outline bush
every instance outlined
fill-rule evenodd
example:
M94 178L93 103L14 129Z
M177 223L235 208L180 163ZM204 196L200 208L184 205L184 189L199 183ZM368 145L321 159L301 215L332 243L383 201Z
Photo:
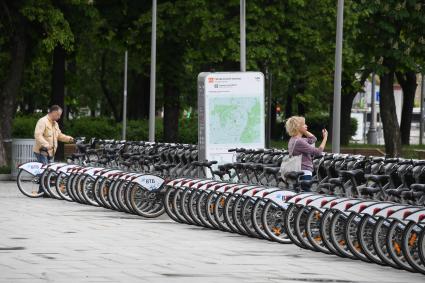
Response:
M192 115L191 118L183 118L179 120L179 142L184 143L193 144L197 144L198 142L198 119L196 115Z
M11 172L11 167L9 166L2 166L4 167L0 167L0 174L10 174Z
M149 121L147 120L131 120L127 122L127 126L126 139L128 140L143 141L147 141L149 138ZM155 122L155 140L158 141L163 141L163 126L162 119L158 118L157 118ZM122 130L122 123L121 125L120 123L119 128L120 134Z
M117 124L112 120L105 118L100 117L98 118L84 117L65 122L65 128L64 133L71 136L76 137L83 137L90 138L94 137L102 139L120 139L121 135L120 131Z
M34 138L34 131L36 124L38 120L41 116L16 116L14 120L13 119L12 132L12 137L15 138Z

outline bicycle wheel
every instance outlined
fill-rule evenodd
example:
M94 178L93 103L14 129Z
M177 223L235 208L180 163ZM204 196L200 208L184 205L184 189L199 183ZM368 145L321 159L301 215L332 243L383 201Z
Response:
M251 236L249 232L244 228L242 222L241 223L241 218L242 206L245 199L245 196L241 195L238 195L235 200L233 205L232 216L235 225L238 229L240 234Z
M265 231L271 240L281 243L286 244L292 243L291 239L288 236L284 224L284 217L286 212L285 208L281 207L271 200L270 200L265 204L262 216L262 225Z
M425 229L423 229L419 237L419 242L418 244L419 248L419 252L420 258L422 262L423 265L425 265Z
M215 227L208 221L207 214L207 209L210 209L207 207L207 203L208 191L203 191L200 195L198 199L197 198L196 207L197 215L198 215L200 220L201 220L202 225L206 227L211 229L215 229Z
M424 228L423 225L414 222L410 222L404 230L402 241L402 251L406 260L410 263L409 264L419 272L425 274L425 266L420 257L419 245L419 241L420 235Z
M219 229L228 232L232 232L232 231L227 224L224 217L224 207L226 200L226 196L229 194L219 193L215 200L214 207L214 217L218 225Z
M336 249L332 243L331 236L330 237L331 231L331 221L336 211L335 211L331 209L327 209L323 214L321 218L320 227L320 231L321 239L324 245L330 252L334 254L342 257L346 257L345 254L341 253L338 249Z
M176 189L174 187L170 186L168 186L167 188L166 186L166 191L164 195L164 201L165 210L168 216L176 222L181 222L179 218L178 219L174 211L173 200Z
M110 203L108 195L110 187L112 181L110 179L106 178L105 178L101 181L100 188L99 199L100 199L102 203L105 208L112 209L112 207Z
M72 202L73 201L68 194L66 187L68 180L69 176L68 175L64 173L61 173L57 176L56 181L56 192L60 195L62 199Z
M305 230L306 232L306 236L311 245L318 251L328 254L331 254L331 251L327 248L323 242L320 231L320 227L321 219L323 215L322 211L321 211L314 207L312 207L309 211L307 216L306 219L306 226Z
M65 186L67 193L67 194L71 199L73 201L77 201L77 197L74 194L74 193L73 189L76 177L76 175L74 174L70 174L67 179L67 181Z
M94 206L99 206L99 203L95 200L94 195L95 195L94 190L95 179L93 177L89 176L85 177L87 178L84 178L82 186L83 188L82 195L86 202Z
M360 243L358 239L358 232L359 224L362 219L362 218L359 214L352 212L354 213L351 213L347 220L347 222L345 228L345 233L347 241L347 246L353 255L362 260L366 262L370 262L369 258L366 256Z
M307 248L314 251L319 251L310 242L307 237L307 233L306 229L307 225L307 218L311 208L307 207L301 207L295 217L294 229L295 235L300 243L306 248Z
M377 254L374 247L373 242L373 233L374 227L377 221L369 215L364 215L361 220L359 224L357 236L359 243L362 248L362 250L367 258L371 261L376 263L380 265L387 265Z
M79 174L76 180L75 192L74 192L78 199L78 202L82 204L89 204L85 199L83 195L84 185L84 181L87 177L87 175Z
M412 267L404 256L402 249L402 240L404 232L406 225L398 220L394 220L391 224L386 238L386 243L388 252L394 262L402 268L408 271L413 272L417 272L415 268Z
M94 199L99 205L100 206L105 207L105 206L102 201L100 197L100 195L102 192L102 183L105 178L106 177L101 176L97 176L99 177L96 177L94 182L94 186L93 191L94 189L94 196L93 194Z
M337 250L346 257L353 259L359 259L347 248L347 235L345 234L348 217L344 212L338 211L333 216L330 222L330 238L331 242L335 248Z
M132 208L128 207L126 201L126 195L127 187L130 182L128 181L122 181L117 188L115 198L118 206L120 206L124 212L129 213L133 213L133 212Z
M258 234L253 226L252 220L253 214L253 208L255 204L256 200L252 197L247 197L242 205L241 214L240 212L241 218L241 222L244 228L250 235L250 236L258 238L264 238Z
M193 220L191 216L189 211L190 199L191 195L194 191L194 189L190 188L185 188L184 191L183 191L180 199L181 203L181 209L182 215L185 219L187 223L194 225L196 225L197 224L195 220Z
M295 204L290 204L284 216L284 220L285 230L288 236L291 240L293 243L302 248L308 248L303 244L305 243L300 242L296 235L295 234L295 226L296 216L298 212L303 208Z
M202 191L198 189L191 191L188 203L188 211L189 215L194 222L195 225L201 226L203 225L197 212L197 210L196 208L198 199L202 193Z
M26 171L22 169L20 169L18 173L17 180L17 185L22 194L28 197L35 198L37 198L43 196L45 192L44 191L40 192L39 193L40 181L40 177L38 176L31 175Z
M391 221L385 218L381 218L379 219L378 219L375 225L373 232L373 243L376 253L380 258L386 264L394 268L400 268L400 266L394 262L394 261L388 251L387 244L387 237L391 223Z
M174 209L174 212L176 216L180 221L182 223L184 223L189 224L185 217L183 216L182 207L181 197L182 197L184 189L183 187L179 187L175 188L174 196L172 200Z
M163 214L165 210L162 200L163 196L160 191L150 191L144 188L138 184L135 184L131 190L131 204L135 212L139 215L148 218L152 218L157 217Z
M240 233L239 229L237 227L234 222L235 222L233 218L234 201L236 200L236 196L232 194L228 194L230 195L227 195L224 205L223 212L224 219L227 225L233 233Z
M116 188L120 180L116 178L113 178L110 182L110 183L107 196L111 208L117 211L122 211L120 207L119 208L117 204L115 201L114 196Z
M214 191L210 191L207 197L206 202L206 208L207 206L206 214L208 221L214 228L218 229L220 228L214 216L214 212L216 203L215 202L218 195L219 194Z
M45 184L50 196L57 199L62 199L62 197L58 194L55 186L56 182L56 179L58 175L55 171L49 170L45 178L46 180Z
M269 240L271 240L269 236L265 231L262 222L262 216L266 202L263 198L258 198L255 203L252 210L252 219L251 219L253 227L258 235L263 238Z

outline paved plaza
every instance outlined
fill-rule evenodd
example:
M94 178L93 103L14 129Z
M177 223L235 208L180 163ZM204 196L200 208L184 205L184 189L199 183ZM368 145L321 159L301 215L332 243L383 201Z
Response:
M425 282L425 276L408 272L301 249L294 245L285 245L228 233L173 222L165 215L156 219L147 219L106 209L50 199L31 199L21 195L14 182L2 182L0 186L0 282L179 282L354 282Z

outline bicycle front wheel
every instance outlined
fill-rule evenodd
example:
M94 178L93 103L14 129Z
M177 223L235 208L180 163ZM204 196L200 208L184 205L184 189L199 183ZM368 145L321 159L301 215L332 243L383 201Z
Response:
M20 169L17 178L17 183L18 187L22 194L23 194L28 197L35 198L42 197L40 196L44 195L44 191L39 192L40 185L40 181L38 176L35 176L30 174L26 171L22 169Z

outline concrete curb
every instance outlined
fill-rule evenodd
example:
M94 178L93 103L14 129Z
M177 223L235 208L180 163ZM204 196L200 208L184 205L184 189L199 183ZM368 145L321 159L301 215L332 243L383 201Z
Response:
M0 174L0 181L9 181L13 180L11 178L11 174Z

